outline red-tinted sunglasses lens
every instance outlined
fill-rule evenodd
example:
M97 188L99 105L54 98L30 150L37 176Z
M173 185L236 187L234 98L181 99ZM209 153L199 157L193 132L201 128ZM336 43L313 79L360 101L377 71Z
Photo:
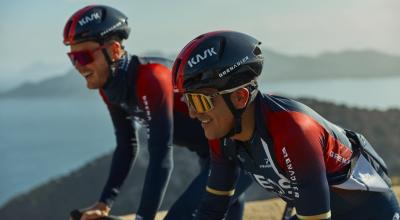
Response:
M74 65L77 63L78 63L83 66L89 64L94 61L93 56L91 51L74 51L76 52L71 52L67 53L73 65Z

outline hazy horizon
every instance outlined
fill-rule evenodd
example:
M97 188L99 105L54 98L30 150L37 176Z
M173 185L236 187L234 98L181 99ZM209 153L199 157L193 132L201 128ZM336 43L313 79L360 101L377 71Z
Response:
M89 4L103 4L112 6L120 10L129 17L129 23L132 28L131 37L125 43L127 50L132 53L141 54L150 51L159 51L166 54L176 54L189 41L201 33L221 29L229 29L248 33L263 42L263 47L285 54L312 56L327 52L336 52L346 50L362 50L369 49L389 54L400 55L400 45L397 41L400 37L400 1L392 0L380 1L376 0L355 0L347 1L343 0L324 2L313 0L301 3L285 0L281 1L257 0L247 2L222 0L218 1L209 0L192 2L172 0L167 3L160 1L132 1L112 0L93 1L63 0L59 1L39 0L34 2L21 0L21 1L2 2L0 9L0 30L2 34L0 38L0 57L2 61L0 68L0 85L14 82L37 81L58 73L61 74L72 68L65 54L69 49L62 44L62 33L63 27L68 18L77 10ZM42 67L33 71L37 65ZM31 70L29 74L24 70Z

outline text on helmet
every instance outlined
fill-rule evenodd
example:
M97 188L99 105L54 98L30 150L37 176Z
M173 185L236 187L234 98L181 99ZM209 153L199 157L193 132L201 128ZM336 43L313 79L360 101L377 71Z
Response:
M119 22L108 28L104 31L99 34L102 36L103 36L117 28L122 25L122 23L120 20Z
M99 12L95 12L90 15L91 16L86 16L80 19L78 22L80 25L81 26L83 26L95 20L101 20L101 16Z
M233 65L229 67L222 72L221 71L218 75L220 78L228 74L247 61L249 58L250 57L246 56L244 57L240 60L238 61Z
M207 58L217 54L214 49L214 47L210 48L209 48L203 51L203 55L199 54L197 54L191 58L188 62L188 63L191 68L195 65L199 63L201 61L207 59Z

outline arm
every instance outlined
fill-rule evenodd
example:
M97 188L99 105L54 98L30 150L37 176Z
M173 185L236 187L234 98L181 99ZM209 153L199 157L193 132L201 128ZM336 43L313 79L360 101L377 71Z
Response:
M107 204L108 207L111 207L116 198L119 193L119 190L127 176L136 158L138 149L135 131L131 120L127 118L128 116L124 111L108 103L105 96L103 96L108 107L115 131L117 145L113 155L112 161L107 181L100 198L100 202Z
M149 64L142 68L151 68L142 71L147 71L139 77L137 82L138 97L144 110L145 110L148 124L147 130L148 138L149 162L147 170L140 205L136 214L144 219L154 219L156 213L160 206L173 168L172 153L173 106L173 93L169 71L164 74L165 69L154 69Z
M239 173L239 169L234 162L227 159L222 156L218 140L213 142L210 147L211 155L211 160L210 173L208 179L206 188L206 192L199 206L198 211L195 217L196 220L219 220L224 219L229 208L229 203L235 191L235 186Z
M294 205L296 209L298 219L330 219L330 192L326 174L326 170L323 153L325 136L325 130L319 124L303 115L296 115L292 118L296 120L289 122L285 128L285 132L280 132L285 135L278 153L280 165L286 172L287 176L291 180L291 186L294 192Z

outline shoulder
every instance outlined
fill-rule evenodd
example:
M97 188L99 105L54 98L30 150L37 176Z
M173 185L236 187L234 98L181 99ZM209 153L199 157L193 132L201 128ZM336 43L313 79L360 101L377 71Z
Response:
M162 65L170 69L172 68L173 62L172 60L166 58L160 57L138 57L139 61L140 64L144 65L151 64L155 64Z
M279 133L294 134L299 133L297 132L303 133L307 131L318 131L323 128L324 119L309 107L299 102L289 98L274 95L262 94L258 100L258 107L260 110L258 111L259 117L263 118L262 122L268 129Z
M138 70L136 81L136 91L137 95L141 97L146 96L150 99L150 103L158 103L164 100L169 100L173 103L173 90L171 69L167 66L168 60L163 58L145 57L138 57L139 61L139 65Z
M138 57L139 62L138 75L138 79L139 81L143 81L145 83L150 83L154 81L162 81L169 84L170 82L172 85L172 77L171 70L170 66L173 65L168 63L173 62L167 59L159 57Z

